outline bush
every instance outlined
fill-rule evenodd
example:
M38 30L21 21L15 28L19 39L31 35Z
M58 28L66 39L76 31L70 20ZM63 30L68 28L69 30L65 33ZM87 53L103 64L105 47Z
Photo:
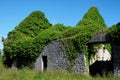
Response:
M109 29L108 33L107 34L109 37L111 41L112 42L118 44L120 44L120 23L119 23L115 25L114 25L110 28Z

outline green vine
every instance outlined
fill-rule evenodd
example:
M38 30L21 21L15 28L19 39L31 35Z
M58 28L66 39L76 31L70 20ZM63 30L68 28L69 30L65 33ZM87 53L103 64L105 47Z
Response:
M115 25L114 25L110 28L109 29L108 33L107 34L109 37L112 43L119 44L120 44L120 23L119 23Z

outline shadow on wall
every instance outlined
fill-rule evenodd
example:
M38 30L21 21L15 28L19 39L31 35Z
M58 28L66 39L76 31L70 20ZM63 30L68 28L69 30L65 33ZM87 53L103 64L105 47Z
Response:
M94 76L98 75L102 76L106 75L111 72L113 72L112 69L113 69L112 60L108 61L97 61L99 60L95 61L95 63L93 63L93 64L89 66L90 74L90 75Z

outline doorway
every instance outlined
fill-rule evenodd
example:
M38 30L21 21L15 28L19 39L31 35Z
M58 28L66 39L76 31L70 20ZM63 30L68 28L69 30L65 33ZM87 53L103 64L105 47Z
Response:
M43 71L47 70L47 56L42 56L43 64Z
M107 74L111 72L112 72L113 67L112 64L112 49L110 44L108 43L94 43L96 44L91 44L89 47L89 70L91 75L93 75L93 76L98 74L102 76L105 74Z

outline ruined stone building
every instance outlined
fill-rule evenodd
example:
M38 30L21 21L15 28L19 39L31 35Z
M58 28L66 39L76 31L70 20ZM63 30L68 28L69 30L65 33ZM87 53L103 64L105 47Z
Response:
M102 71L102 69L99 68L105 68L104 70L107 69L105 70L112 71L115 77L116 76L120 76L120 47L119 45L112 43L111 43L106 35L107 34L101 34L94 36L89 42L88 47L89 45L89 55L91 55L91 53L90 49L91 45L96 44L102 43L102 44L106 43L110 43L112 48L112 55L106 56L109 58L105 58L105 55L104 58L106 60L100 60L100 59L95 61L92 65L89 62L89 70L86 69L87 66L86 63L87 62L84 54L83 53L79 53L81 54L75 59L74 64L71 68L71 70L77 73L80 73L85 74L89 71L90 74L94 75L100 71ZM46 70L51 71L64 70L68 70L71 64L66 55L66 51L63 45L63 42L60 40L55 40L57 41L53 41L47 44L44 48L42 52L36 60L35 64L35 68L34 69L38 71L42 71Z
M55 41L53 41L47 44L44 48L42 52L37 59L35 65L35 70L40 71L48 70L49 71L65 70L68 70L69 69L71 65L70 61L69 61L67 56L66 54L66 50L64 49L63 42L59 40ZM86 62L85 64L86 60L84 54L81 53L78 57L78 58L75 59L75 63L72 67L71 70L77 73L80 73L85 74L86 70Z

